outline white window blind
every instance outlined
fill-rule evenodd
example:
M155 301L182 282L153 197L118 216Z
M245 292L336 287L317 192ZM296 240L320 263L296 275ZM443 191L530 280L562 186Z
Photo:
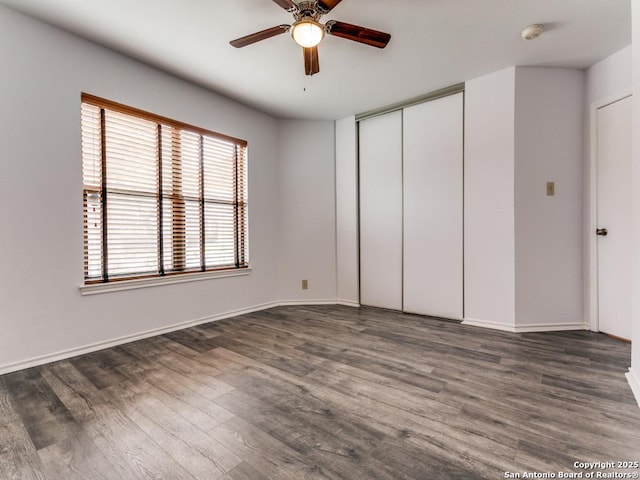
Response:
M173 275L203 271L246 268L248 264L247 223L247 146L246 142L135 109L83 93L81 112L83 175L85 284L143 277Z

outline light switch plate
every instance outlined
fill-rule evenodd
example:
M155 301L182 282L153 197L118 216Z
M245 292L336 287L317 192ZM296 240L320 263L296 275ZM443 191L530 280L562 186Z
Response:
M549 196L554 196L555 194L555 183L553 182L547 182L546 185L546 195Z

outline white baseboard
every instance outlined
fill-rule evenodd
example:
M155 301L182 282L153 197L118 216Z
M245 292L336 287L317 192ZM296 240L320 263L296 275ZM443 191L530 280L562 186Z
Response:
M156 336L191 327L201 324L237 316L263 310L287 304L282 302L269 302L260 305L234 310L214 315L179 323L164 327L133 334L102 342L98 342L88 345L65 350L51 354L44 355L21 361L0 365L0 375L9 373L85 354L151 337ZM336 303L335 299L332 303Z
M634 395L639 407L640 407L640 379L636 373L636 369L630 368L628 373L625 374L632 391Z
M510 332L515 333L516 331L514 325L503 324L489 321L466 318L462 320L462 325L479 327L492 329Z
M359 302L355 301L339 299L334 302L339 305L347 306L352 307L357 307L359 308L361 306Z
M201 324L224 319L280 306L309 305L341 305L359 307L359 303L350 301L331 299L311 299L309 300L285 300L266 303L250 307L239 309L197 319L183 322L164 327L122 337L62 351L4 365L0 365L0 375L81 355L152 337L195 326Z
M338 303L336 299L309 299L307 300L282 300L276 303L279 306L294 306L315 305L335 305Z
M467 325L493 329L515 333L549 332L554 331L590 330L590 326L588 324L576 323L568 323L560 324L556 323L542 324L512 325L480 320L465 318L462 323L463 325Z
M564 331L585 330L590 330L590 325L581 323L566 323L564 324L541 324L519 325L515 327L517 333L542 332Z
M284 300L266 303L209 316L135 334L129 335L106 341L44 355L21 361L0 365L0 375L85 354L155 336L164 334L202 324L280 306L313 305L342 305L352 307L360 307L360 303L348 300L330 299L311 299L309 300ZM486 321L466 318L461 324L500 330L515 333L589 329L589 325L579 324L563 324L523 325L515 326ZM638 383L636 380L634 393L636 398L640 398ZM631 373L627 375L631 385L632 379Z
M285 300L278 302L278 306L294 306L301 305L299 306L310 305L340 305L352 307L360 307L360 304L357 302L346 300L336 299L310 299L308 300Z

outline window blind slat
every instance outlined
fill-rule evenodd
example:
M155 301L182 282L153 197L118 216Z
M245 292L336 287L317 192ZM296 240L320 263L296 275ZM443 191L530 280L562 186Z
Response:
M211 132L116 104L83 94L81 113L82 134L85 282L110 281L135 277L185 273L220 268L244 267L248 265L246 189L246 142Z
M134 200L130 197L117 194L107 193L107 224L108 262L109 266L108 273L109 277L127 274L135 274L158 271L157 258L157 207L155 197L138 197Z
M99 187L101 184L101 149L99 128L100 126L100 112L99 108L92 105L83 104L81 111L82 137L83 178L84 187L90 186Z
M234 200L235 183L237 180L234 175L235 145L216 139L208 138L203 141L203 161L205 170L204 183L204 195L205 199L212 199L230 201Z
M107 186L108 190L117 189L125 189L152 194L156 192L158 179L157 156L157 129L153 122L116 112L106 111L106 120L107 174Z
M234 209L232 205L223 205L211 203L205 204L205 239L206 263L220 265L233 265L235 262L234 237Z

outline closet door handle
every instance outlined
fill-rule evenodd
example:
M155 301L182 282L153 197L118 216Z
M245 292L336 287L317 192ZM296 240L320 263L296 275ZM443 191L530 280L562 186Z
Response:
M605 236L608 234L608 230L605 228L597 228L596 231L596 235Z

